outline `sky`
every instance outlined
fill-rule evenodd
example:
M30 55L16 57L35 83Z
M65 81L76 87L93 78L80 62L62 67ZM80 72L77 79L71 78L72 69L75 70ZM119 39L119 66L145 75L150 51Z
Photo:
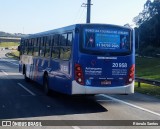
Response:
M18 33L31 34L40 32L54 29L70 25L78 23L85 23L86 21L86 9L85 7L81 7L82 4L87 2L87 0L0 0L0 31L2 31L12 33ZM110 24L123 25L129 23L130 25L134 25L132 21L134 17L138 15L143 9L144 4L147 0L91 0L93 5L92 4L91 11L91 23L101 23Z

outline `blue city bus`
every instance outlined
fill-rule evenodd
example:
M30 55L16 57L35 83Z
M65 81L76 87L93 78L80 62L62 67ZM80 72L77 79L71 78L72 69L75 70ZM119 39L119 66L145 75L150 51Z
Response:
M20 59L19 70L24 76L26 81L32 80L40 84L44 87L44 91L47 95L51 90L62 93L71 95L80 94L129 94L134 93L134 83L135 61L135 46L134 31L132 28L121 26L105 24L77 24L74 25L35 34L29 35L21 39L20 50Z

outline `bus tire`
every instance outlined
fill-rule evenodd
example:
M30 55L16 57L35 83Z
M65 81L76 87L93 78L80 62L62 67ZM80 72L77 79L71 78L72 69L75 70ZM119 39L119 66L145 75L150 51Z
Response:
M27 77L26 72L26 68L24 66L24 78L26 82L29 82L31 80Z
M48 96L50 92L48 84L48 75L46 73L44 76L43 83L44 93Z

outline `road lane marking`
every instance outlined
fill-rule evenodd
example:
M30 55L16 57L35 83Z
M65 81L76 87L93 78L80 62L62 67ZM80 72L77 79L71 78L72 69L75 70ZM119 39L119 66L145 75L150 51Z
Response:
M143 111L145 111L152 114L159 116L160 116L160 114L156 112L146 109L136 105L129 103L119 99L117 99L113 97L107 95L101 94L100 95L102 96L110 99L117 102L122 103L135 108L139 109Z
M114 100L97 100L95 101L102 102L112 102Z
M6 75L8 75L8 73L4 72L6 71L1 70L2 73Z
M72 126L73 129L81 129L77 126Z
M20 83L16 83L20 86L32 95L35 96L37 95L31 91Z
M8 73L3 70L0 70L3 74L8 75L23 75L20 73L12 73L10 72Z
M2 60L10 63L18 66L20 64L14 63L12 62L1 58ZM16 60L15 59L15 61L16 61Z
M12 72L10 72L6 74L11 75L13 76L16 75L23 75L23 74L15 72L16 73Z

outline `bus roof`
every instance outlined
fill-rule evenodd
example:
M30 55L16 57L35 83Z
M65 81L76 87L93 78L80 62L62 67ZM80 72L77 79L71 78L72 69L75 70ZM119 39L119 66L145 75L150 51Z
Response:
M82 26L80 27L85 26L92 26L96 25L105 26L109 26L120 27L128 29L132 29L132 28L124 26L117 25L107 24L92 23L88 24L76 24L64 27L56 29L51 30L38 33L28 35L22 38L23 39L32 38L39 37L43 35L43 36L48 35L55 34L56 33L60 33L66 31L66 32L72 30L73 30L77 27Z

